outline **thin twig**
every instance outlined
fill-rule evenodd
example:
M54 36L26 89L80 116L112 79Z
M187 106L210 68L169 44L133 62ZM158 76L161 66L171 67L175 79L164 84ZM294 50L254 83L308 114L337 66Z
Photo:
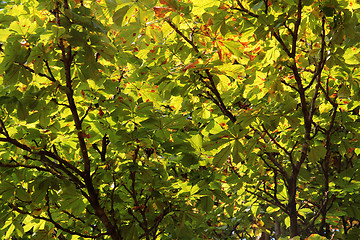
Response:
M87 109L84 115L80 120L81 125L88 114L89 112L92 108L92 104L90 104Z
M241 2L239 1L241 0L237 0L237 2L240 8L231 8L237 10L238 10L242 12L244 12L255 18L257 18L260 16L256 14L245 8Z
M288 150L283 147L283 145L282 147L279 143L269 132L266 127L262 124L262 127L266 134L266 135L270 136L269 137L275 144L277 146L281 149L291 158L292 158L292 157L291 153L287 151Z
M322 27L321 40L320 59L316 70L310 83L303 89L306 90L312 86L313 82L317 79L317 86L319 83L321 78L321 74L326 62L325 53L326 44L325 39L326 35L325 30L325 17L323 17L322 20ZM317 87L318 89L318 86Z
M1 118L0 119L0 128L1 132L0 133L4 134L7 138L9 138L9 134L5 126L5 124Z
M272 34L278 41L282 47L282 48L286 53L289 57L294 58L291 53L289 49L284 42L280 36L279 33L274 30L272 30Z
M293 37L294 37L294 33L290 27L285 23L287 22L284 22L284 25L288 30Z
M187 42L191 45L196 52L196 53L200 53L197 46L195 45L193 41L192 41L183 34L171 21L170 18L165 18L165 20L179 35Z
M48 79L53 82L57 82L55 81L57 80L52 77L46 74L42 73L38 73L37 75L44 77ZM35 73L35 71L29 67L24 65L25 64L17 63L19 65L23 67L32 73L36 74Z
M281 80L281 84L282 83L287 86L293 89L298 92L299 90L294 86L288 83L284 80Z
M51 101L52 101L56 104L60 106L64 106L68 108L69 108L71 107L67 104L60 103L56 100L58 99L52 98Z
M10 208L11 208L15 211L21 214L28 215L36 219L43 220L51 223L57 228L72 235L76 235L82 237L88 238L97 239L102 236L107 235L106 233L101 233L93 236L73 231L73 230L66 228L65 228L58 223L58 222L53 220L50 213L50 216L49 214L50 208L48 208L48 212L49 218L34 215L29 212L26 211L21 209L15 205L11 203L9 203Z
M114 204L114 194L115 190L118 186L115 176L115 175L114 171L112 174L113 182L113 189L111 190L111 194L110 198L111 202L110 205L111 203L111 209L110 211L112 219L115 225L116 221L115 215Z
M246 192L255 196L263 200L280 208L283 212L288 213L288 210L281 205L283 204L279 205L275 202L274 201L264 197L255 192L250 191L247 189L245 189Z
M53 82L56 82L56 80L53 74L49 65L48 61L44 59L43 61L44 61L48 71L51 77Z
M0 161L0 167L9 168L17 168L21 167L31 169L35 169L39 171L47 172L52 174L54 173L50 170L42 167L30 165L17 163L15 164L7 164Z

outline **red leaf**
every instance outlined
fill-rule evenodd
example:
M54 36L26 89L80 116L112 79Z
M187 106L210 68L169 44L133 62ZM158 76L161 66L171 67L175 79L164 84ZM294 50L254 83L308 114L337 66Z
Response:
M100 106L99 113L100 117L103 117L104 113L101 108Z

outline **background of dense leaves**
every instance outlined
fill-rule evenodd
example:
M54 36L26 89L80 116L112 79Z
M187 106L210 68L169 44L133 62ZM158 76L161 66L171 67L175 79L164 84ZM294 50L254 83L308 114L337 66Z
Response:
M100 1L62 0L1 1L0 22L1 62L0 113L0 183L1 221L0 236L4 239L110 239L290 239L353 239L359 236L359 128L360 60L358 11L360 4L355 0L328 0L324 1L294 0L263 1L207 0L180 1L174 0Z

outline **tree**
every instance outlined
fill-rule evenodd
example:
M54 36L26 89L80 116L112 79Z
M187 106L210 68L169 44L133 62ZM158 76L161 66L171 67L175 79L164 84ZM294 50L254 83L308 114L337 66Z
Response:
M359 131L359 27L357 10L360 6L356 1L318 1L298 0L265 1L195 0L191 1L159 0L117 1L17 0L4 3L0 16L1 67L0 110L0 166L2 170L0 183L1 223L0 235L5 239L12 237L23 239L76 239L256 239L289 239L352 239L359 235L359 164L356 160L360 152L358 145Z

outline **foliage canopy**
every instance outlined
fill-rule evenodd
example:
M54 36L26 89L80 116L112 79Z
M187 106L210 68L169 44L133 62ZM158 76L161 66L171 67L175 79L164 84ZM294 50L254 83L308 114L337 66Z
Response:
M16 0L1 2L0 23L1 62L0 67L0 203L0 236L4 239L92 239L253 239L257 237L283 239L353 239L359 235L360 195L359 153L360 123L359 117L360 93L359 3L355 0L236 0L83 0Z

